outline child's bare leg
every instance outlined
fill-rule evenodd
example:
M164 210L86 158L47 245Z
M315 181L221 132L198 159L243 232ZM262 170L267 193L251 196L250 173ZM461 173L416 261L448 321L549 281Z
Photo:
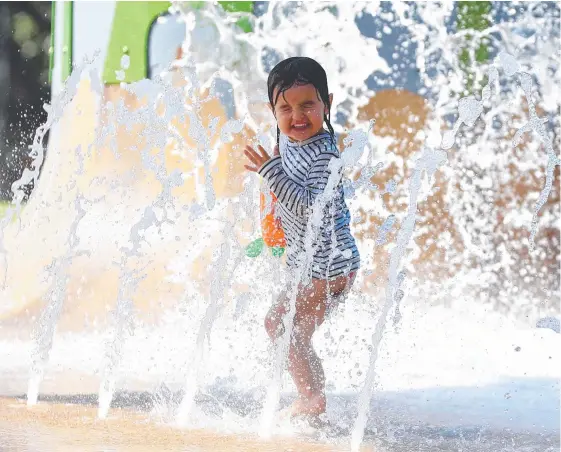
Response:
M300 414L317 415L325 412L326 408L325 385L325 377L322 363L314 349L311 341L311 337L302 337L299 333L294 333L289 352L289 365L288 369L297 388L299 396L298 400L292 405L292 414L296 415Z
M296 302L296 310L289 352L289 371L298 391L299 398L292 407L293 414L305 414L316 415L325 412L326 407L325 390L325 378L323 368L320 360L312 346L312 337L315 331L324 322L328 295L328 291L335 297L348 287L349 279L343 276L330 281L314 279L310 285L300 289ZM284 332L283 320L288 310L288 300L284 296L269 312L265 321L266 330L273 341Z
M289 350L289 370L294 381L302 381L302 385L298 392L306 399L325 399L324 389L325 387L325 376L323 367L321 361L313 347L311 340L302 340L295 344L292 344Z

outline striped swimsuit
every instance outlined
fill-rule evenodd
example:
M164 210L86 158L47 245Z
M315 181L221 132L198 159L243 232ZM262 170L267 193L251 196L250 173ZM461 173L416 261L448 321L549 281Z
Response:
M287 266L294 269L303 258L302 253L306 252L304 243L308 226L308 217L315 200L324 191L330 175L328 167L331 160L340 157L339 152L328 133L323 131L309 139L299 143L287 141L279 147L281 156L274 157L263 165L258 172L266 181L268 186L278 199L277 208L285 234L287 245ZM354 239L350 230L350 213L345 202L341 178L339 173L334 195L324 207L322 217L313 246L314 251L311 266L311 277L318 279L330 279L357 271L360 266L360 256Z

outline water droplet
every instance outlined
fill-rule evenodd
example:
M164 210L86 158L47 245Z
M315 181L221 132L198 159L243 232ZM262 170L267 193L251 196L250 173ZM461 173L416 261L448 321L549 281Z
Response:
M483 111L483 103L472 96L471 96L460 99L458 107L459 116L463 123L470 126L473 126L480 115Z
M129 55L125 54L121 57L120 64L122 69L128 69L130 66L130 59Z
M502 67L506 75L510 77L520 70L520 65L513 56L504 51L501 51L498 56L500 66Z
M455 133L451 130L444 132L443 138L441 144L441 148L445 150L450 149L451 149L455 142Z

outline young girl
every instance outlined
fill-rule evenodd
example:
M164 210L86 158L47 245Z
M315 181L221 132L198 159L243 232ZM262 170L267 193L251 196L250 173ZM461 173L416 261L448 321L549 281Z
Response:
M260 145L257 151L247 145L244 152L251 164L244 167L249 171L256 172L264 178L277 199L276 209L280 217L287 244L287 266L293 270L301 263L306 252L305 243L311 209L318 196L322 194L331 175L330 161L340 158L330 120L332 97L329 93L326 74L321 65L311 58L293 57L280 62L270 73L267 81L270 106L277 122L277 144L271 158ZM325 377L321 362L312 346L312 335L323 322L331 299L345 295L350 288L360 264L359 253L350 230L350 214L345 202L340 174L334 174L337 179L336 191L321 211L323 217L312 245L311 282L302 284L298 288L288 359L288 369L296 386L299 396L290 409L292 415L319 415L326 410ZM273 342L283 334L285 318L291 305L285 291L268 312L264 326ZM286 137L279 149L281 133Z

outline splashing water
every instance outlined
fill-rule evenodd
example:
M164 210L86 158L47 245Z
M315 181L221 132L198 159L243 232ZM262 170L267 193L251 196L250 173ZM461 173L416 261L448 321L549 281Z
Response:
M398 291L405 275L399 271L403 259L406 253L406 249L413 235L417 213L417 200L421 186L421 179L425 172L430 181L436 170L446 162L446 152L425 147L422 154L418 159L409 183L410 200L407 214L401 226L397 236L397 242L391 253L389 265L389 274L385 302L372 336L372 352L368 371L364 388L359 399L357 419L352 433L351 444L352 450L359 450L362 441L367 418L367 412L372 394L373 383L375 379L376 365L380 345L390 311L393 307L397 311L396 303L401 302L402 295Z
M390 232L394 225L396 221L396 219L395 215L390 215L384 222L380 228L379 230L378 237L376 240L376 245L381 245L385 243L387 234Z
M394 308L395 316L399 316L399 304L404 294L399 288L404 279L403 273L398 273L405 251L414 231L417 209L417 199L421 185L422 172L426 172L429 182L439 167L447 161L446 152L425 148L423 154L416 163L416 167L411 177L409 190L410 196L408 213L400 228L397 238L397 243L390 256L388 284L386 290L386 299L372 338L373 350L370 359L370 365L364 388L359 399L358 414L351 440L352 450L359 450L363 438L369 402L372 396L372 386L376 376L376 363L389 312ZM524 73L519 77L530 109L530 121L517 131L513 140L513 145L517 146L523 133L532 130L536 131L545 145L549 157L546 178L546 185L541 193L532 218L530 241L532 250L534 246L533 242L537 231L537 214L547 199L552 188L554 166L561 163L553 150L551 141L542 125L547 121L537 117L535 106L531 98L531 75ZM462 124L472 127L483 112L484 105L498 89L498 70L491 66L488 83L484 88L481 102L472 96L461 98L458 104L458 118L452 129L444 133L440 147L444 150L451 149ZM519 72L519 66L513 56L501 51L497 57L506 76L511 77ZM380 228L379 242L385 241L385 236L395 220L391 215Z
M86 199L78 194L74 202L76 216L69 228L69 235L67 240L68 248L65 254L51 263L46 269L51 273L52 280L51 287L47 293L47 305L33 333L35 345L32 355L31 375L29 381L27 402L29 406L36 404L39 392L39 387L43 378L45 365L47 364L52 346L56 327L63 305L68 279L66 275L67 269L72 263L72 258L82 253L74 251L79 244L80 240L76 233L79 222L84 218L85 211L80 204ZM33 159L32 169L25 168L21 178L12 184L13 199L12 204L3 220L1 238L6 225L4 221L13 215L21 212L23 199L25 195L24 188L29 183L37 184L41 167L45 158L43 145L43 141L48 130L56 125L72 98L76 93L76 86L82 74L91 62L85 61L68 79L66 88L51 106L46 105L45 109L48 115L46 123L38 128L29 154ZM8 266L6 261L6 272Z
M546 182L533 206L530 227L530 247L538 249L538 213L543 210L554 186L554 172L559 163L545 119L538 114L532 77L523 67L538 67L544 52L538 39L536 56L524 52L528 42L515 42L508 22L470 33L474 37L502 35L496 59L476 71L476 79L488 78L480 96L463 94L457 51L466 33L449 33L447 26L453 6L394 4L269 3L266 13L255 18L254 33L241 36L218 6L210 4L195 12L188 4L176 3L172 9L186 24L183 56L168 70L151 80L117 86L119 97L103 87L90 61L74 70L62 93L47 107L48 121L38 130L31 151L35 164L12 186L14 201L1 223L0 248L4 258L5 285L10 283L13 261L9 245L17 240L10 217L18 215L24 231L32 231L53 204L51 190L62 199L68 219L49 253L50 284L44 292L45 308L35 328L27 404L36 404L65 307L72 298L73 267L88 259L97 268L104 266L117 273L115 292L97 289L107 305L116 304L102 343L98 417L107 417L125 367L127 349L144 331L142 309L172 313L179 305L186 306L187 327L173 339L181 398L174 419L181 427L205 424L197 408L197 395L206 390L213 372L223 378L244 374L242 385L264 389L259 399L260 418L247 421L267 438L275 433L276 412L281 398L298 285L306 282L322 209L326 206L343 170L354 180L343 182L354 214L360 205L364 218L377 217L381 226L367 228L358 248L375 249L385 260L384 247L390 246L382 307L369 317L361 311L363 329L355 334L370 335L370 351L357 358L358 374L337 369L337 391L362 386L350 437L352 450L358 450L369 430L367 422L376 379L380 379L383 338L396 338L407 279L417 268L407 259L417 252L418 224L426 225L422 204L442 182L439 175L464 171L463 164L479 157L464 151L462 136L473 130L476 144L483 150L495 141L491 130L479 131L479 123L491 124L496 116L503 118L522 112L520 95L507 91L515 79L521 87L530 117L515 133L508 148L521 146L524 132L536 131L547 152ZM262 265L243 259L243 245L257 233L257 182L225 167L238 165L239 145L256 140L266 145L273 123L264 106L266 73L278 59L295 54L310 55L325 66L336 102L335 131L346 134L340 165L313 209L306 237L306 253L297 273L288 281L290 308L284 323L287 329L274 353L270 369L268 349L255 342L262 311L280 284L279 261L269 260ZM367 36L360 32L359 21L369 15L390 23L392 28L404 27L416 48L415 66L433 109L425 129L442 127L441 121L457 113L457 119L438 143L422 142L415 158L398 155L383 130L388 127L382 114L374 120L361 114L375 93L364 82L376 78L383 87L398 68L378 48L391 33ZM49 129L68 127L65 117L81 94L85 82L100 101L97 126L84 157L85 143L75 149L82 159L58 193L55 184L57 169L64 167L64 157L57 143L48 159L56 169L38 174L45 158L42 141ZM108 150L128 163L126 135L135 136L130 147L138 157L133 170L81 179L77 175L95 171L95 160ZM233 347L246 340L243 358L217 363L212 358L219 348L218 337ZM181 269L170 284L144 295L154 267L165 269L154 277L167 281L174 258ZM232 88L234 119L217 110L220 80ZM341 316L333 329L341 332L340 343L357 327ZM29 206L22 208L23 188L32 181L37 187ZM246 302L237 303L232 321L227 311L229 298L243 299L243 293L252 293ZM414 162L411 174L385 172L390 163L402 168ZM229 321L235 322L239 339L225 336ZM377 293L362 285L364 300L375 299ZM213 45L197 45L204 28ZM406 208L404 218L392 202L400 200ZM448 193L447 203L454 207L455 193ZM155 377L161 382L171 377L171 372ZM446 154L456 143L462 152ZM412 292L416 278L407 283L407 292ZM544 28L540 18L529 24ZM310 17L322 26L309 27ZM474 234L465 225L464 238ZM364 271L375 268L366 261ZM242 363L253 369L244 373ZM366 311L368 303L356 304ZM223 154L236 154L228 161ZM522 24L532 12L517 21ZM511 104L500 96L511 96ZM389 328L393 317L394 336ZM455 217L462 226L462 215ZM169 290L169 301L162 293Z
M351 440L352 450L359 450L362 441L367 418L367 410L372 394L372 385L376 377L375 368L381 342L389 312L394 308L396 317L399 313L399 303L403 297L403 291L397 290L404 278L404 274L398 272L408 244L414 231L417 209L417 199L421 185L421 177L424 170L430 182L438 168L446 162L447 158L445 152L425 148L424 153L419 159L411 177L409 190L410 196L408 213L398 233L396 245L390 256L388 284L386 291L386 300L372 339L373 350L370 359L370 365L364 388L359 400L358 414ZM536 131L545 145L549 157L546 178L546 185L540 195L532 220L530 239L532 250L534 246L533 242L537 231L537 214L547 199L552 187L554 166L561 163L553 150L551 141L542 125L547 121L537 117L535 106L531 98L531 76L525 72L519 77L530 109L530 121L516 132L513 142L514 147L519 144L521 135L525 132L532 130ZM472 127L483 112L484 102L490 100L493 93L497 91L498 81L498 70L493 66L490 70L488 83L484 88L481 102L472 96L461 98L458 104L458 118L452 129L444 133L440 149L447 150L451 149L462 124ZM503 51L497 56L506 76L511 77L519 72L519 66L513 56ZM385 241L385 235L396 219L390 215L380 229L379 242Z
M200 380L204 366L204 345L210 343L211 330L214 323L223 308L223 301L226 290L232 285L235 273L243 258L244 254L232 234L233 228L231 224L226 224L223 234L225 240L221 246L211 273L215 275L222 275L222 279L217 277L210 289L210 301L200 325L196 340L194 362L199 364L193 367L186 379L185 392L177 414L177 421L180 426L185 426L188 421L195 395L201 384ZM233 261L227 269L231 251L234 251Z
M102 419L106 418L108 414L117 383L116 378L116 374L121 361L126 338L126 332L129 336L134 334L133 313L133 306L131 301L131 297L142 276L135 275L132 271L123 270L120 276L120 284L116 307L113 316L114 327L106 344L105 349L105 360L103 372L103 377L100 385L99 396L98 417ZM126 263L123 263L121 268L126 268Z
M73 255L80 256L81 252L76 252L75 248L79 245L79 238L76 233L78 225L85 215L85 211L81 205L84 197L78 196L75 201L75 206L77 214L76 218L72 224L68 242L69 247L67 253L60 259L55 261L47 268L52 277L51 287L47 294L47 305L34 331L35 348L32 353L32 361L27 402L29 406L37 403L40 383L43 378L45 365L48 361L53 342L56 327L63 305L63 301L66 295L66 288L68 281L67 269L72 263Z
M545 185L535 206L530 229L530 247L532 251L535 247L535 237L537 233L539 212L546 202L552 189L553 183L555 166L559 166L561 161L554 151L552 141L543 125L549 120L537 116L535 103L532 98L532 78L530 74L520 71L520 66L514 57L502 50L498 56L499 67L503 69L506 76L511 77L518 75L518 80L523 90L529 110L530 118L528 122L517 130L512 141L514 147L518 146L524 133L532 131L537 133L544 145L548 156ZM460 98L458 108L458 118L452 130L445 132L442 142L442 149L448 149L452 148L456 136L462 124L472 127L483 112L485 101L489 101L493 95L497 93L499 78L497 67L492 66L489 71L488 84L483 88L481 102L472 96Z

